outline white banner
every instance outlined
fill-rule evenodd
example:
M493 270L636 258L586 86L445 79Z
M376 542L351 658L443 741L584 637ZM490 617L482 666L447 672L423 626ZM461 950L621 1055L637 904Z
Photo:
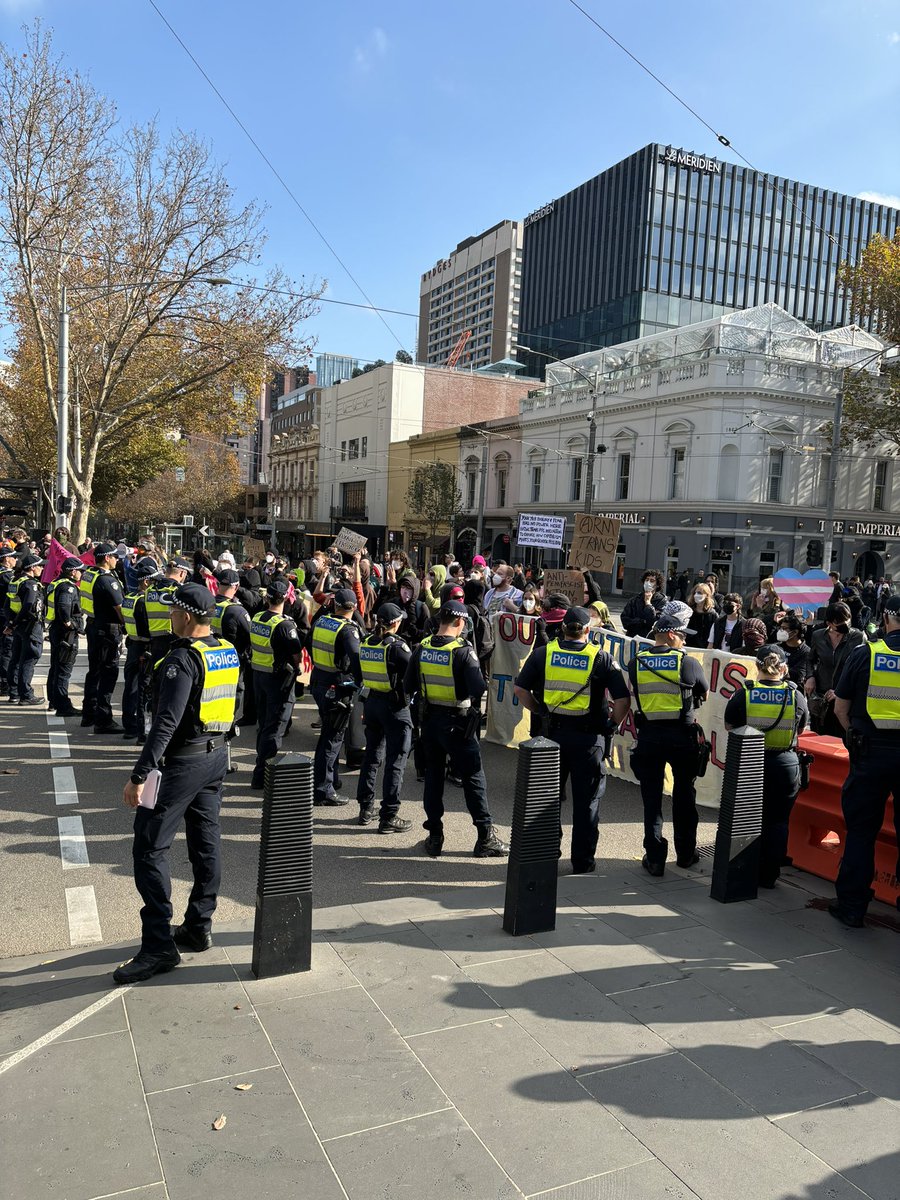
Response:
M492 657L486 740L513 747L530 737L530 714L520 706L513 693L514 681L534 646L533 618L511 613L500 613L493 618L495 649ZM697 802L706 806L718 807L721 792L727 737L724 725L724 712L728 701L747 681L756 679L757 660L720 651L687 649L686 653L701 663L710 688L709 698L696 715L711 744L711 759L705 776L696 781ZM614 735L609 770L611 775L637 783L630 769L630 750L635 744L636 734L633 709L623 722L622 732ZM625 671L638 648L650 642L609 631L602 631L605 649ZM671 774L667 769L665 791L671 795Z
M561 549L567 522L566 518L538 513L520 513L518 517L518 527L516 541L519 545L547 549Z

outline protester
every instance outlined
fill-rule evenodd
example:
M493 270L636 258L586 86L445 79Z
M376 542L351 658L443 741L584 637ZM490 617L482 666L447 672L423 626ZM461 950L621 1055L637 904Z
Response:
M777 627L776 642L787 654L788 677L794 684L802 689L811 673L810 665L811 649L805 640L805 626L803 621L796 613L790 612L784 614Z
M825 627L814 631L810 641L810 673L805 685L814 732L836 737L842 737L844 727L834 715L835 688L845 662L852 651L863 644L865 640L863 633L850 627L850 610L844 602L828 604L825 614Z
M748 616L762 620L766 626L767 636L774 636L777 614L783 611L783 606L778 596L775 587L774 580L771 576L761 579L758 589L751 597L748 608Z
M622 614L623 631L630 637L647 637L653 627L667 600L664 590L664 582L660 571L649 570L644 572L641 578L641 590L627 602Z
M744 621L742 617L742 600L738 593L729 593L724 597L722 605L722 614L714 623L709 635L708 647L728 651L736 654L741 652L743 645L743 637Z
M500 611L514 611L521 601L523 594L521 590L513 585L514 569L506 563L499 563L494 566L491 578L491 586L485 594L483 603L486 612L489 616Z
M691 615L687 629L687 645L693 648L706 648L709 643L709 636L717 619L717 615L712 591L707 583L695 583L691 599Z

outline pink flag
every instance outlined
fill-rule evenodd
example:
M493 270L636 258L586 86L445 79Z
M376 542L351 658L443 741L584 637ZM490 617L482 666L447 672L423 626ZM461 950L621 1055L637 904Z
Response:
M81 554L80 557L82 562L87 566L96 566L94 551L92 550L88 550Z
M288 591L286 597L286 603L292 606L296 598L296 593L292 582L288 581Z
M59 575L63 561L70 556L65 548L56 538L52 538L49 550L46 555L45 564L41 576L41 582L46 584L56 579Z

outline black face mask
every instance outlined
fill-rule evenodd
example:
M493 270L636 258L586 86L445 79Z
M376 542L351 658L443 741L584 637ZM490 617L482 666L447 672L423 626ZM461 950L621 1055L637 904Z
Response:
M834 627L837 632L841 634L846 634L849 630L850 627L848 623L844 622L836 623L835 622Z
M732 602L727 602L723 604L723 612L728 615L733 615L737 610L737 606Z

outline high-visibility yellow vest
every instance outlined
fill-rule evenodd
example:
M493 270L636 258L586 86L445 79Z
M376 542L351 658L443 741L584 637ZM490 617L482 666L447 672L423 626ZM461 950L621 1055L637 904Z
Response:
M312 658L314 666L325 673L338 673L335 661L335 646L338 635L343 628L348 624L348 620L328 616L317 620L313 626L312 635Z
M11 579L7 586L7 602L11 614L16 615L21 612L22 602L21 598L18 594L20 586L25 582L26 576L19 576L21 577Z
M214 614L211 621L211 626L214 634L218 636L222 636L222 617L224 612L227 607L236 602L230 598L223 598L217 601L215 607Z
M150 636L155 637L171 633L170 612L170 606L162 602L162 598L169 595L176 590L179 584L173 580L168 580L150 588L144 595L144 601Z
M49 583L46 587L46 600L47 606L46 617L48 624L52 624L56 618L56 596L57 590L61 585L65 584L77 591L78 589L74 582L70 580L59 578Z
M89 617L94 617L93 589L98 578L102 575L108 573L97 567L87 567L83 572L79 585L80 600L82 611Z
M467 644L461 639L455 639L442 647L435 646L433 637L426 637L421 643L421 652L419 662L419 670L422 689L424 697L429 704L446 707L464 707L469 705L469 700L462 701L457 699L453 675L453 654Z
M636 692L640 710L648 720L674 720L681 716L682 710L681 670L683 654L681 650L659 647L638 652L636 656Z
M240 664L237 652L228 641L218 641L214 647L200 641L194 641L190 649L199 657L203 669L199 716L203 732L224 732L229 730L234 722L235 706Z
M900 729L900 652L891 649L884 640L869 644L870 666L869 684L866 700L866 712L878 730Z
M372 634L361 643L359 653L361 671L364 685L377 692L386 693L391 692L391 685L387 667L387 654L391 642L380 640L379 635Z
M748 725L765 733L765 750L778 750L789 749L794 747L797 710L795 687L785 682L757 682L746 686L746 720Z
M276 628L283 622L289 619L278 613L272 612L266 612L256 616L251 623L250 631L251 653L251 665L254 670L266 673L274 673L274 652L272 646L272 636Z
M122 610L125 626L126 636L137 640L139 637L135 614L136 603L143 598L144 594L139 591L133 591L125 594L122 604Z
M554 716L583 716L589 711L591 692L588 682L600 647L589 642L576 649L564 649L557 644L548 646L545 661L544 700Z

